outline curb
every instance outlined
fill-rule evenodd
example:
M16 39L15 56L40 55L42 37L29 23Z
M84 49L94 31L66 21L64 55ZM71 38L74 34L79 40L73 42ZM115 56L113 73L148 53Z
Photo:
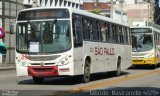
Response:
M17 68L13 67L2 67L1 66L0 71L9 70L15 70Z

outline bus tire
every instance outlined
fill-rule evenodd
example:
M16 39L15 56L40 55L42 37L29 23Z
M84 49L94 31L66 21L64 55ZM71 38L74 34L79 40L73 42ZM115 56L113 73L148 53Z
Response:
M151 69L156 69L157 68L157 64L153 64L152 66L151 64Z
M82 82L87 83L90 81L90 64L88 60L86 60L85 63L84 69L84 73L82 77Z
M32 77L34 82L37 83L43 83L44 82L44 78L42 77L33 77L35 76Z
M116 75L117 76L121 75L121 59L119 58L117 62L117 66Z

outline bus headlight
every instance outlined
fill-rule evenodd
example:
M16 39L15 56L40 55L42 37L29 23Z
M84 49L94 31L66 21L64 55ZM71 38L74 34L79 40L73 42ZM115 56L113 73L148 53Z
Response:
M69 63L68 57L66 57L61 60L61 65L65 65Z
M152 53L150 53L146 55L146 58L150 58L154 57L154 54Z
M70 55L68 56L67 56L62 59L61 60L58 65L67 65L70 61L71 63L71 55Z

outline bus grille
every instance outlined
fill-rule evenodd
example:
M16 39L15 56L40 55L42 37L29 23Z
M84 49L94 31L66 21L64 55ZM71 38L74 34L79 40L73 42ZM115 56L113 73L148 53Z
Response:
M59 56L60 58L60 55L56 55L54 56L31 56L31 61L45 61L54 60L58 58Z
M143 56L149 53L143 53L141 54L132 54L132 56Z
M34 71L39 72L48 72L52 71L52 68L33 68Z

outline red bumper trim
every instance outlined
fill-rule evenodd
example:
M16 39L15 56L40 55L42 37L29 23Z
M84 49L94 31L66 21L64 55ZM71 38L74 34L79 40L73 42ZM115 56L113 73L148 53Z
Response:
M44 77L47 76L45 77L54 76L58 76L59 75L58 72L58 66L28 66L28 75L31 76L37 76Z

